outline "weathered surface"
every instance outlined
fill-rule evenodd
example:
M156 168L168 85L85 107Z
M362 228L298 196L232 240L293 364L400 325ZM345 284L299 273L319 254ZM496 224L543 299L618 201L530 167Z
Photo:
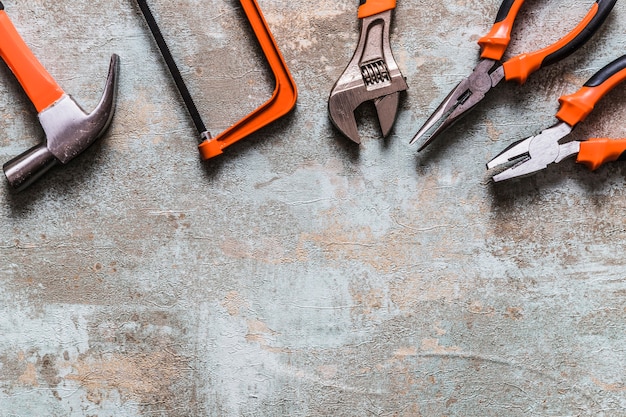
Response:
M25 39L61 85L88 109L97 104L111 52L122 57L119 107L111 129L104 139L68 166L58 169L19 195L0 188L0 416L378 415L385 416L621 416L626 408L626 356L625 165L615 162L593 174L569 161L523 181L493 187L483 164L510 143L551 124L559 95L574 92L594 71L626 51L626 2L619 2L604 29L576 55L533 76L525 86L507 85L422 155L407 143L428 114L477 61L476 40L488 30L500 2L399 0L391 44L409 87L392 137L381 141L370 108L363 111L360 128L364 143L359 149L333 130L326 114L327 94L353 53L357 36L356 1L259 1L300 89L298 106L291 115L227 150L221 158L204 163L198 161L194 131L133 1L5 1L5 7ZM151 2L213 133L219 133L268 98L273 85L237 0ZM31 105L4 64L0 68L0 158L4 161L35 144L42 134ZM548 44L584 15L592 1L534 2L524 7L510 51L518 52ZM613 91L573 136L626 137L626 88Z

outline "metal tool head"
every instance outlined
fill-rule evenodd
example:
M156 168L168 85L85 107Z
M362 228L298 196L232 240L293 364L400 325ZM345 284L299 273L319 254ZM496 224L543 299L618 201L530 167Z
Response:
M46 136L45 141L4 164L3 169L10 185L14 188L20 190L26 187L57 163L66 164L86 149L103 134L111 122L115 109L117 82L119 70L119 57L114 54L111 58L110 67L103 94L99 103L93 111L88 114L68 95L64 95L57 101L49 107L40 112L38 116Z
M498 84L504 77L504 72L502 66L496 66L498 61L487 59L482 59L475 68L471 75L458 84L444 100L431 116L420 129L410 142L412 144L418 141L430 132L432 132L428 138L420 147L417 152L421 151L433 141L444 131L471 110L485 97L486 93Z
M559 162L566 158L577 154L580 148L580 142L574 141L563 144L559 144L560 140L572 131L572 127L564 122L560 122L554 126L545 130L538 135L514 143L494 158L487 164L487 168L490 169L506 164L518 161L513 166L494 176L493 180L497 182L519 177L527 176L544 169L550 164Z
M339 131L354 142L360 143L360 139L354 113L359 106L368 101L373 101L375 106L382 133L385 138L390 133L395 121L399 105L400 92L409 89L406 81L400 71L392 53L389 41L389 36L392 10L388 10L362 19L362 23L359 42L355 54L341 76L335 84L330 94L328 105L330 118Z

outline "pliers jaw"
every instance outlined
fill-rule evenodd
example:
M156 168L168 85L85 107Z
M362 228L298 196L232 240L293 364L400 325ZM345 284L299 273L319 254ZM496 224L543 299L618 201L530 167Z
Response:
M558 142L572 131L572 127L566 123L560 122L552 127L543 131L538 135L516 142L507 148L487 164L487 168L490 169L513 162L515 163L513 166L498 174L493 177L494 182L498 182L516 178L528 176L546 168L551 164L558 163L567 158L578 154L580 147L580 142L576 141L572 141L564 144Z
M395 122L399 106L400 92L407 90L408 86L405 79L401 73L391 51L389 38L392 10L388 10L362 19L360 36L357 48L350 62L334 86L330 94L328 106L331 121L341 133L356 143L360 143L360 139L354 113L357 108L365 102L370 101L374 102L383 137L389 134Z
M496 60L486 59L482 59L477 65L471 75L459 83L451 92L421 128L410 142L411 145L424 137L430 132L430 137L419 147L418 152L423 150L443 132L476 106L492 88L496 86L504 77L504 71L501 65Z

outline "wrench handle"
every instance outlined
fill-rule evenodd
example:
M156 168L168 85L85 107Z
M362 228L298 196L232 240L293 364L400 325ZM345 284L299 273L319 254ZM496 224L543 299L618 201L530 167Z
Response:
M358 18L360 19L372 16L395 8L396 6L396 0L360 0L360 5L358 11Z
M65 93L34 55L19 34L4 10L4 7L0 1L0 57L5 61L20 83L39 113L56 102Z

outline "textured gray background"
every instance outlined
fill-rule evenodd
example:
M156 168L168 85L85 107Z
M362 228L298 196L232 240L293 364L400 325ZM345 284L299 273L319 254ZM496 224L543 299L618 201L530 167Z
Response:
M625 163L613 163L592 174L570 160L526 180L493 186L483 165L511 142L553 124L559 96L576 91L597 69L626 52L626 1L619 2L604 28L575 56L533 75L525 86L502 85L480 107L422 155L407 142L442 98L477 63L477 39L490 28L500 3L494 0L399 0L392 33L392 48L409 85L393 135L382 141L370 108L360 112L361 148L349 143L330 126L326 108L328 93L355 49L358 32L355 0L258 0L299 87L298 107L289 116L232 147L220 159L200 162L193 128L135 3L127 0L5 1L5 6L16 27L51 74L83 107L91 109L99 99L111 52L122 56L118 111L108 135L68 166L57 169L19 195L0 185L0 416L323 416L626 416L626 356ZM273 83L237 0L167 1L150 2L213 134L219 133L269 98ZM586 14L592 1L528 1L521 14L509 52L525 52L556 40ZM0 160L6 161L34 144L43 136L33 108L6 66L0 64ZM626 137L626 89L623 85L610 94L572 137Z

